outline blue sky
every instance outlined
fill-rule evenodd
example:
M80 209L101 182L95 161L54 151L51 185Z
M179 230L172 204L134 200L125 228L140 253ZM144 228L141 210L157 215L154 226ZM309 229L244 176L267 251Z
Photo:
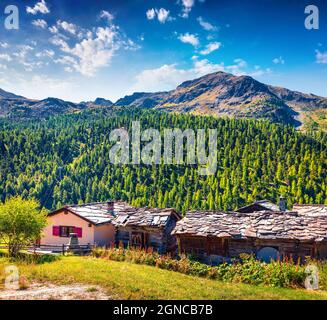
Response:
M181 82L220 70L240 75L247 74L262 82L286 87L295 90L327 96L327 1L277 0L170 0L163 1L142 0L100 0L96 1L54 0L10 1L0 0L0 13L10 3L19 7L20 30L6 30L3 25L6 14L0 15L0 88L31 98L40 99L52 96L76 102L102 97L114 100L136 91L158 91L174 89ZM304 10L309 3L319 7L319 30L307 30L304 26L305 15Z

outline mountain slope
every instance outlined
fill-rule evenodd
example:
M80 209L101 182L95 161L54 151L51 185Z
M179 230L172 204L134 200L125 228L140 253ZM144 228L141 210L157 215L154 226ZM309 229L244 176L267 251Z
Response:
M222 72L216 72L191 81L187 81L183 83L174 90L169 92L149 93L135 93L117 101L116 105L121 106L128 106L160 109L165 111L184 112L193 112L199 114L209 114L219 116L260 118L265 118L277 122L291 124L296 126L300 125L299 117L302 112L311 111L319 109L327 108L327 98L291 91L287 89L270 86L263 84L248 76L236 76Z
M216 72L194 80L184 82L174 90L167 92L147 93L143 92L130 95L120 99L114 104L109 100L98 98L94 101L84 102L77 104L54 98L49 98L40 101L30 100L5 91L0 89L0 117L8 117L13 119L28 118L43 118L64 113L74 113L89 109L99 109L115 107L128 107L152 109L156 109L168 112L176 112L180 113L189 112L205 115L213 115L219 117L224 117L266 119L283 124L291 124L297 127L309 123L309 127L314 129L320 127L327 132L327 98L320 97L312 94L306 94L264 84L248 76L236 76L222 72Z
M0 90L0 100L3 99L27 99L21 96L16 95L12 93L5 91L1 89Z
M109 107L113 105L114 103L112 101L102 98L98 98L92 103L97 106Z
M64 101L60 99L54 98L49 98L39 101L35 100L31 100L18 96L18 98L7 98L0 99L0 117L15 119L28 118L46 118L50 116L62 114L66 113L70 113L79 112L87 108L87 106L80 104L75 104L71 102ZM14 97L16 95L10 94Z

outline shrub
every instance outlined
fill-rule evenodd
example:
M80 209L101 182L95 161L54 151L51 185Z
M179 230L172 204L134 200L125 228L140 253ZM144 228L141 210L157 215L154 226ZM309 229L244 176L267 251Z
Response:
M39 264L50 263L56 261L60 259L60 256L56 255L44 254L33 254L25 252L20 252L17 257L13 258L10 260L17 261L29 264Z
M300 263L295 264L292 259L285 259L281 261L272 262L268 264L257 260L252 255L240 255L241 260L236 260L229 264L225 262L217 266L211 266L192 260L183 254L179 259L174 259L169 255L160 255L152 250L130 249L125 249L120 247L107 249L96 248L92 251L94 257L107 259L117 261L126 261L132 263L149 265L162 269L178 272L189 275L219 280L229 282L245 283L255 285L265 285L275 287L302 287L306 276L305 267L300 265Z
M9 198L4 204L0 203L0 240L8 246L8 252L10 257L17 257L22 249L34 242L41 237L42 230L43 230L47 223L45 210L39 210L40 204L35 200L24 200L21 197Z

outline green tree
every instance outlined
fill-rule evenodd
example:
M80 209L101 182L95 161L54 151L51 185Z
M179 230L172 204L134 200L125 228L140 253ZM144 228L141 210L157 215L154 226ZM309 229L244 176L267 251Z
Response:
M0 237L3 243L4 243L8 246L9 256L16 257L21 249L25 246L31 244L41 237L42 231L46 225L46 214L45 210L39 210L39 203L35 200L24 200L20 197L9 198L4 204L0 204Z

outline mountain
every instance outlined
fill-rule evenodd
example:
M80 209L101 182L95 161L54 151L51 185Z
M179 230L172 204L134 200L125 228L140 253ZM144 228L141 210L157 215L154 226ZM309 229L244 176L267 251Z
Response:
M98 98L94 101L77 103L78 104L51 97L43 100L32 100L12 94L0 89L0 118L2 117L14 119L29 118L47 118L54 115L76 113L89 109L104 108L110 107L114 104L109 100Z
M86 106L79 104L75 104L71 102L64 101L60 99L54 98L48 98L40 101L27 99L22 97L17 97L19 98L0 99L0 117L15 119L28 118L46 118L50 116L62 114L66 113L70 113L79 112L87 108ZM9 94L13 96L13 94Z
M29 107L30 102L31 101L21 96L19 96L1 89L0 90L0 117L9 117L13 111L15 114L17 109L18 114L20 109L24 109Z
M5 99L27 99L21 96L16 95L12 93L5 91L1 89L0 90L0 100Z
M327 98L317 96L268 85L262 83L249 76L235 76L231 74L222 72L216 72L196 79L184 82L173 91L152 93L138 92L120 99L114 104L109 100L98 98L94 101L82 102L77 104L55 98L49 98L39 101L24 98L0 89L0 117L18 118L44 118L59 114L80 112L84 110L117 107L128 107L154 109L170 112L182 113L187 112L204 115L212 115L220 117L267 119L277 123L288 124L298 127L302 125L315 129L319 127L327 132Z
M93 104L98 106L109 107L113 105L114 103L112 101L104 99L105 98L97 98L93 103Z
M55 98L49 98L36 102L30 106L31 113L38 117L47 117L58 114L71 113L79 112L87 108L84 105L80 104L74 104L74 103Z
M115 105L120 106L130 106L140 108L152 108L170 112L192 112L198 114L208 114L216 116L263 118L276 122L298 126L300 125L304 113L327 109L327 98L320 97L310 94L306 94L264 84L248 76L236 76L222 72L216 72L194 80L184 82L174 90L168 92L148 93L136 93L118 100Z
M111 101L103 98L97 98L94 101L82 102L79 104L84 105L89 109L106 108L113 106L115 104Z

